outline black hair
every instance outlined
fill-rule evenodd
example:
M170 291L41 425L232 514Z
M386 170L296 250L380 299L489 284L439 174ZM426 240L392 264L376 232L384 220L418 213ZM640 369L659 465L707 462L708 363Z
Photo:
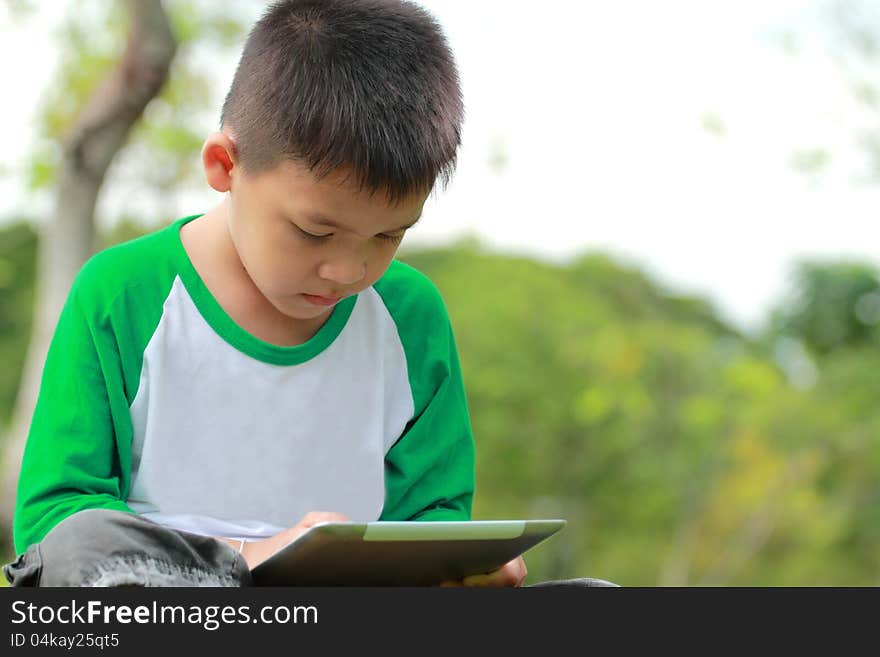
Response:
M405 0L284 0L271 4L250 32L221 112L221 127L231 130L240 166L249 174L269 170L285 158L305 163L319 178L341 167L349 167L360 189L385 192L395 201L417 191L430 192L438 178L446 186L454 169L461 133L463 106L456 64L439 25L425 9Z

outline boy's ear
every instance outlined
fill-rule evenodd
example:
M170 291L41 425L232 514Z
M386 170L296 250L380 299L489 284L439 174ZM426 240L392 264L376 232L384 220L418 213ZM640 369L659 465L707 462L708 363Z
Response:
M201 153L202 161L207 181L212 188L219 192L228 192L231 188L231 175L233 167L237 164L235 146L230 136L223 132L215 132L208 136L203 145Z

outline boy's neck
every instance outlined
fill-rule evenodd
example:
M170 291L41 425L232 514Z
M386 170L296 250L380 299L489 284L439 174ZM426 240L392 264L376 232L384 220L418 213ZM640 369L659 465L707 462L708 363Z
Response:
M294 319L283 315L263 296L248 275L239 258L230 237L225 219L226 208L225 201L200 217L185 224L180 231L181 242L194 267L211 294L229 316L244 330L262 340L280 346L295 346L308 341L326 321L327 316L311 320Z

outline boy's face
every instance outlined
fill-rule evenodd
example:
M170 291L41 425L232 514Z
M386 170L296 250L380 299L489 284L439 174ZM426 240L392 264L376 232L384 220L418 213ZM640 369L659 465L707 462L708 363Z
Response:
M395 254L406 229L418 220L428 193L416 193L391 206L384 193L359 192L353 184L345 181L345 171L338 171L318 180L304 165L290 161L284 161L272 170L252 176L234 166L230 172L227 222L231 239L242 265L258 290L279 311L291 319L314 320L330 313L336 301L366 289L383 275Z

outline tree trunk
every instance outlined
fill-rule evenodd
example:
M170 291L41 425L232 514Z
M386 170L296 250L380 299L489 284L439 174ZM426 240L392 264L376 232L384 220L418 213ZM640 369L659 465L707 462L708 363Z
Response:
M54 210L41 232L38 254L36 303L32 333L9 434L6 438L0 495L0 521L9 537L22 454L38 393L43 366L54 328L74 277L94 250L95 237L94 212L99 192L109 166L147 105L158 93L166 80L176 49L176 42L160 0L128 0L129 26L125 49L118 64L102 82L86 104L63 140L63 159L58 181Z

